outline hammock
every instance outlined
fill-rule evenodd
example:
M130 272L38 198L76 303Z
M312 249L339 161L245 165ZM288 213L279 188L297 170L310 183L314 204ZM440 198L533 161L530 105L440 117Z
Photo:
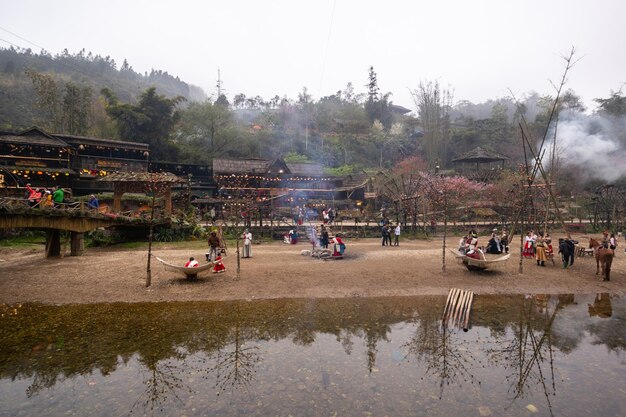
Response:
M456 259L460 259L467 269L471 271L476 270L484 270L497 263L508 260L511 256L511 253L504 255L494 259L478 259L467 256L457 251L450 250L454 253Z
M156 259L162 264L163 264L166 269L182 273L189 278L195 277L200 272L207 270L215 265L216 261L194 267L187 267L171 264L165 261L160 258L155 256Z

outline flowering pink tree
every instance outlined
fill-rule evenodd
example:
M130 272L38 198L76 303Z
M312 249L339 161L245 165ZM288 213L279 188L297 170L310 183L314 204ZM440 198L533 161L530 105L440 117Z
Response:
M424 192L430 202L433 215L438 214L443 217L444 229L442 244L442 271L445 272L446 264L445 256L446 246L447 228L448 220L451 214L475 206L485 199L491 187L490 185L472 181L464 177L457 176L449 177L427 173L423 173L423 179L422 183L425 187Z

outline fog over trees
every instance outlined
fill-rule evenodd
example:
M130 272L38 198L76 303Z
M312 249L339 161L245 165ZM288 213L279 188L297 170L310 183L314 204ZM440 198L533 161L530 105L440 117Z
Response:
M559 152L558 164L564 181L575 171L584 171L584 180L592 182L612 181L623 182L626 177L626 97L621 90L611 91L608 97L596 97L597 109L586 109L576 91L568 90L561 94L557 109L559 116L547 126L554 98L548 94L527 92L517 97L497 97L480 104L454 98L453 86L442 86L437 81L416 79L411 91L414 101L409 109L393 103L393 92L385 91L384 74L378 74L373 67L366 68L342 89L324 97L314 97L305 85L296 98L276 95L272 97L249 96L244 92L208 96L201 90L160 69L139 75L126 60L120 65L110 58L81 51L72 55L66 50L56 55L11 48L0 50L0 129L17 130L37 125L55 133L89 135L150 143L151 158L173 162L207 164L214 158L281 157L321 163L329 172L348 173L370 168L389 169L417 158L429 168L453 169L453 159L477 146L508 156L511 169L524 160L520 137L520 123L526 123L537 142L547 129ZM228 79L217 82L228 85Z

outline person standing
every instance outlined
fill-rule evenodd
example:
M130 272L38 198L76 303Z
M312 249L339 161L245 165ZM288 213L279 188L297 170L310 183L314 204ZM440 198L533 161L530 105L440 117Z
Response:
M324 225L321 225L320 242L320 246L325 249L328 249L329 241L329 236L328 231Z
M54 191L52 195L52 198L54 202L55 207L60 207L64 200L64 190L60 187L56 186Z
M243 258L250 258L251 256L252 234L247 228L242 235L243 241Z
M91 194L87 203L89 209L96 210L100 209L99 208L99 202L95 195Z
M42 196L40 204L43 208L50 208L54 206L51 193L49 190L45 190Z
M532 231L528 231L526 235L525 240L523 251L523 256L529 258L535 257L534 256L534 243L532 235Z
M383 225L381 228L382 242L382 246L386 246L387 244L387 240L388 230L386 225Z
M209 211L209 216L212 223L213 224L215 223L216 217L216 212L214 207L210 207L212 208Z
M545 242L543 236L539 236L537 241L536 244L536 251L535 258L537 262L537 265L540 266L545 267L545 261L547 260Z
M208 239L209 253L206 254L207 258L207 261L212 261L216 260L217 257L219 252L219 248L220 240L215 231L212 231Z
M39 203L41 199L42 195L40 191L32 188L31 187L29 183L26 186L28 195L27 197L29 204L30 207L36 207Z
M570 258L573 258L574 254L573 252L570 252L570 246L567 241L563 238L559 238L559 253L561 254L562 262L562 268L565 269L569 266L570 262Z
M226 271L226 269L223 263L221 255L218 254L215 260L215 264L212 271L214 273L221 273Z
M401 227L399 223L398 222L394 230L395 239L394 242L394 246L399 246L399 239L401 232Z
M333 224L335 217L335 211L332 207L328 209L329 224Z
M568 246L570 255L569 266L573 266L575 258L576 248L576 244L580 243L579 242L570 238L571 239L566 239L566 243Z

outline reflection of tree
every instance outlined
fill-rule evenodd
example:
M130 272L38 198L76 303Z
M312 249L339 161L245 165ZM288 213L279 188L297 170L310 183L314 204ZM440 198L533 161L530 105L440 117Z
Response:
M444 386L456 383L462 380L474 384L475 380L471 370L474 359L472 355L464 355L462 351L470 351L462 347L466 343L458 337L454 337L454 332L446 326L439 326L439 317L434 315L420 321L414 337L407 342L403 347L408 349L407 356L412 355L426 364L426 374L435 376L440 379L440 400L443 396Z
M228 388L234 390L247 388L254 379L255 365L262 360L258 346L246 346L245 339L251 339L243 336L239 324L236 324L233 333L233 342L227 349L219 349L215 355L215 364L208 371L216 373L216 381L215 386L218 391L218 395Z
M491 360L497 363L503 362L505 369L511 370L506 379L512 383L513 401L526 397L537 384L542 387L551 416L553 412L550 396L556 394L554 370L552 336L551 332L553 323L559 310L563 307L560 297L552 312L550 312L549 298L538 296L525 299L519 310L519 319L513 334L507 346L487 350ZM564 299L566 305L569 300Z
M151 358L145 359L140 360L145 366L148 371L147 375L143 382L147 386L131 408L131 414L138 404L143 403L144 413L148 408L151 414L156 409L163 411L163 407L168 401L168 396L171 395L175 401L182 402L178 392L184 390L192 394L192 388L185 384L179 375L185 375L185 371L178 366L172 365L169 360L161 361Z

